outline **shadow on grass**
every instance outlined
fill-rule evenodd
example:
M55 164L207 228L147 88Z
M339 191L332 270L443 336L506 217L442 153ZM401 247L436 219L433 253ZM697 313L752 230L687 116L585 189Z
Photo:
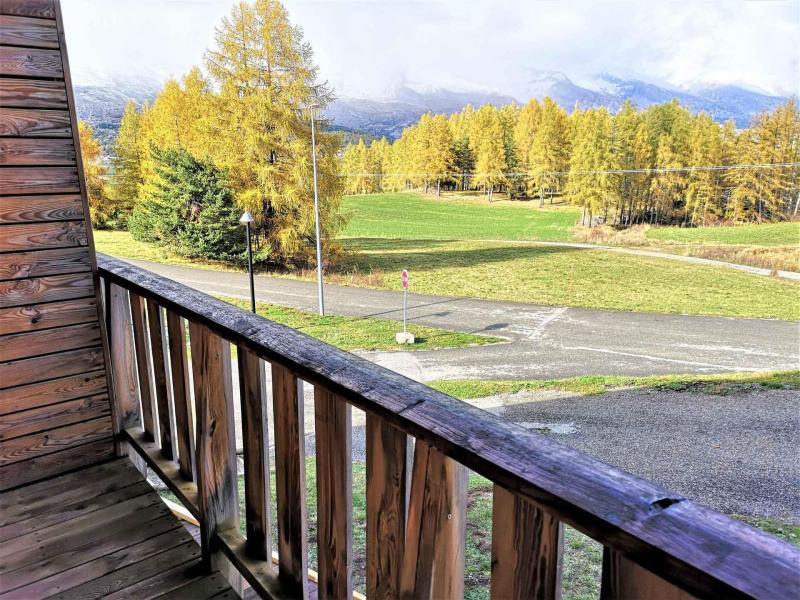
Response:
M457 249L446 247L453 244L466 242L432 242L428 240L397 240L374 238L360 238L350 241L348 249L356 253L346 258L333 272L348 273L356 270L365 272L374 271L398 271L403 268L413 271L425 271L448 267L457 268L521 260L536 260L558 255L591 251L592 249L570 247L544 246L482 246Z

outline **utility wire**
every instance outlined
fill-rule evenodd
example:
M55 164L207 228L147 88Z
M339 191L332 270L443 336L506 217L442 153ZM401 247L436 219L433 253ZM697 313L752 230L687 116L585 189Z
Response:
M683 172L699 172L733 170L757 170L795 168L800 168L800 162L793 163L783 163L697 166L630 169L592 170L576 171L547 171L525 172L504 172L499 174L508 177L555 176L585 175L598 174L653 174ZM358 176L381 177L390 176L414 178L423 177L455 177L474 176L474 173L464 172L440 173L343 173L337 176L342 177L353 177Z

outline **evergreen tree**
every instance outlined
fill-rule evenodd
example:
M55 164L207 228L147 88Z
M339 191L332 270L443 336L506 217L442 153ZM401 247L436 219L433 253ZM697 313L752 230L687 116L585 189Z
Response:
M498 117L502 133L505 168L507 172L505 183L508 189L509 197L514 197L518 188L524 184L523 178L518 175L520 160L515 141L515 133L520 113L520 107L514 102L502 107L498 110Z
M448 125L450 129L453 140L453 150L454 168L455 172L459 173L460 187L463 191L469 188L469 175L474 172L475 162L475 157L470 147L470 139L471 121L474 115L474 108L468 103L460 113L453 114L448 120Z
M242 265L245 254L246 240L239 220L240 212L234 202L232 190L228 187L224 174L209 161L199 160L183 149L152 150L159 180L153 188L153 194L136 205L130 219L129 228L135 239L169 247L184 256L224 261Z

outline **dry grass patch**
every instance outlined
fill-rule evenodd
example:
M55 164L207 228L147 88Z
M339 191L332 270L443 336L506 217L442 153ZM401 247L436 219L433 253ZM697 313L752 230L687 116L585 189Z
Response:
M715 227L682 228L674 227L652 227L648 225L637 225L626 229L618 230L610 226L600 226L591 228L577 227L573 228L573 237L577 242L605 245L645 248L670 253L775 270L800 272L800 223L779 223L774 224Z
M667 246L659 248L672 253L768 269L778 271L800 271L800 248L794 246L776 247L709 246L701 245L697 246L679 247Z

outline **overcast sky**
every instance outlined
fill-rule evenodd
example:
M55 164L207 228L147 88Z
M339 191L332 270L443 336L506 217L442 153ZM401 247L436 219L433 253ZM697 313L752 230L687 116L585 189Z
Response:
M302 26L307 40L312 44L323 76L333 84L338 96L379 97L403 82L458 89L487 88L525 100L530 81L543 71L560 71L582 84L590 84L596 74L604 72L683 87L699 85L737 83L780 94L800 93L800 0L629 0L399 1L285 0L292 21ZM147 75L159 78L182 75L191 65L200 63L204 49L211 45L214 27L232 6L233 0L62 0L74 83L90 83L103 78Z

